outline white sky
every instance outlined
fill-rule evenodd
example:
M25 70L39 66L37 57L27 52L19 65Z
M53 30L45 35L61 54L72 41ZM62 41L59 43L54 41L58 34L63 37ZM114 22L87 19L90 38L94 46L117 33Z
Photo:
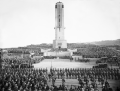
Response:
M55 23L55 3L59 1L57 0L0 0L0 48L13 47L24 46L32 44L51 43L52 43L55 38L55 29L54 31ZM110 40L119 39L120 37L120 0L60 0L64 5L64 13L65 39L66 39L68 43L85 42L97 41L104 40Z

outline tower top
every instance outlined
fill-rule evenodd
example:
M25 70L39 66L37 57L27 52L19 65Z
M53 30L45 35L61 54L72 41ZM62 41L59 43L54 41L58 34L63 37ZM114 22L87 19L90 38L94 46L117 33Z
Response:
M59 1L59 2L56 3L56 6L58 4L62 4L63 6L63 3Z
M62 8L64 8L64 4L63 3L59 1L59 2L56 3L55 8L60 7L58 6L62 6Z

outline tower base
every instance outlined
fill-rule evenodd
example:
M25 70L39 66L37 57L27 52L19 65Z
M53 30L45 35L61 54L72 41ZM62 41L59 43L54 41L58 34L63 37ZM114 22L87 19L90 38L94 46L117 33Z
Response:
M67 48L67 41L65 40L53 40L53 47L54 49L59 48L57 49L63 48Z

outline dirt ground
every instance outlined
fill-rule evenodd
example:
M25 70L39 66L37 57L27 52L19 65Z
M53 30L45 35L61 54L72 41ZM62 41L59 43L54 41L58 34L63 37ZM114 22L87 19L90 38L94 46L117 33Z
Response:
M46 59L41 62L36 64L34 64L34 68L45 68L50 69L51 67L54 68L92 68L95 64L95 62L90 62L86 63L82 62L78 62L72 61L72 62L68 59Z

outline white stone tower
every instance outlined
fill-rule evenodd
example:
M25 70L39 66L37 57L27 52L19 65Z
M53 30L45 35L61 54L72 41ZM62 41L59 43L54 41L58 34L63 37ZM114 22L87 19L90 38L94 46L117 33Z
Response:
M67 43L65 39L64 41L64 6L62 2L57 2L55 6L55 40L53 40L53 48L55 49L56 48L60 48L58 49L63 48L67 48Z

